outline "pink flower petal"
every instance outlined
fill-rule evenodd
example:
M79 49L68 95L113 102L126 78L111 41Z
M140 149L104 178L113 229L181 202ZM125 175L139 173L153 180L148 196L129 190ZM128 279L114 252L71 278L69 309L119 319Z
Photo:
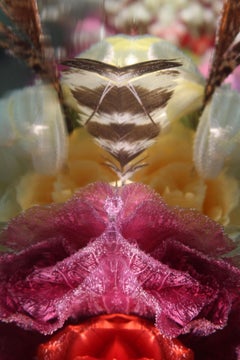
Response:
M194 210L178 208L171 208L166 205L157 194L140 184L131 184L124 187L121 194L124 204L123 209L119 216L120 220L120 225L121 231L124 237L129 240L137 241L139 246L145 251L150 252L163 241L170 238L177 241L199 250L207 254L215 255L219 255L232 250L234 246L230 239L224 235L222 227L209 218Z
M218 259L218 255L233 249L234 245L223 233L221 228L211 220L194 211L167 207L159 197L145 186L138 184L131 184L117 189L107 184L99 183L86 187L65 204L33 208L11 221L8 227L2 234L2 243L7 247L13 248L16 252L3 254L0 259L0 317L3 322L15 322L22 328L49 334L62 327L66 321L75 321L104 313L114 313L133 314L156 321L156 325L164 336L175 337L181 335L204 338L215 332L219 333L229 326L229 320L234 312L239 317L240 270L225 261Z

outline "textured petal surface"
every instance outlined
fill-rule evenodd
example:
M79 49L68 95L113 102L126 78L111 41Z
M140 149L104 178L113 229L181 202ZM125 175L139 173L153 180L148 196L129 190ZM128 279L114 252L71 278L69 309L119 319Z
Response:
M170 208L161 200L159 196L155 194L146 187L140 184L131 184L123 188L121 196L124 203L123 211L119 214L122 234L127 239L137 241L139 246L145 251L149 252L156 247L163 241L171 238L205 253L213 255L219 255L232 249L233 245L229 239L225 236L221 227L207 217L202 215L198 211L181 208Z
M74 248L84 247L91 239L100 235L105 229L107 222L107 215L104 209L104 202L106 195L106 191L111 191L111 188L105 184L99 184L92 192L92 185L88 186L86 190L80 191L68 201L62 205L58 204L53 204L49 206L35 206L24 212L9 223L6 231L1 234L1 245L16 251L22 250L28 247L46 240L53 238L64 238L64 244Z
M223 233L221 227L202 215L194 211L167 207L158 196L146 187L139 184L130 184L118 189L102 183L88 186L64 204L45 207L34 207L10 222L9 226L2 232L2 245L13 250L2 255L0 259L0 317L3 322L12 322L25 329L48 335L64 326L66 321L70 322L96 315L118 313L138 315L152 320L163 335L170 337L185 336L186 342L191 343L203 353L207 337L214 340L217 335L234 339L234 345L229 339L227 347L233 351L240 343L240 336L230 329L234 321L229 319L240 317L239 295L240 291L240 270L218 256L233 249L234 245Z

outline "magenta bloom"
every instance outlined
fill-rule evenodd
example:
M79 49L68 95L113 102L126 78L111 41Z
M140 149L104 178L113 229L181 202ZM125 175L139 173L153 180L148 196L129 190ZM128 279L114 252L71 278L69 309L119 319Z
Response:
M1 244L10 251L0 257L1 288L0 293L0 317L2 321L0 329L0 360L33 359L37 345L67 323L75 323L82 319L96 315L117 313L137 315L153 321L155 325L164 336L179 339L193 350L196 360L237 360L240 346L240 270L229 262L219 259L222 255L232 250L235 246L223 233L221 227L211 220L193 210L167 207L160 198L147 187L140 184L131 184L118 189L103 183L90 185L78 193L70 200L63 205L56 204L46 207L33 207L10 222L7 229L1 234Z

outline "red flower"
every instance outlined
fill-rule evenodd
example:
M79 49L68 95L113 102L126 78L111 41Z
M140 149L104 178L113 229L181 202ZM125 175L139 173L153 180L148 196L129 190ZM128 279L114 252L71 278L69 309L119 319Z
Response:
M152 360L193 360L193 354L191 350L187 349L176 339L172 340L163 337L155 327L150 323L135 316L117 314L100 316L92 319L79 325L74 325L68 326L58 334L52 337L50 341L40 346L38 353L38 360L71 360L75 359L82 360L95 360L99 359L110 360L114 359L125 360L131 359Z
M23 332L26 337L34 331L39 332L47 336L64 326L65 322L76 322L82 317L86 318L106 313L134 314L152 320L162 335L171 338L181 337L183 342L194 350L196 360L237 360L237 350L240 345L240 270L219 257L234 248L234 244L224 235L219 225L193 210L168 208L156 194L143 185L131 184L118 189L106 184L94 184L84 189L65 204L46 207L34 207L10 222L8 227L2 234L2 244L13 251L0 257L0 317L3 322L17 324L18 328L12 330L12 340L4 335L4 325L2 324L3 336L0 335L0 344L14 344L14 331L21 327L31 332ZM2 359L19 359L14 353L10 356ZM31 355L27 357L23 351L25 359L32 359Z

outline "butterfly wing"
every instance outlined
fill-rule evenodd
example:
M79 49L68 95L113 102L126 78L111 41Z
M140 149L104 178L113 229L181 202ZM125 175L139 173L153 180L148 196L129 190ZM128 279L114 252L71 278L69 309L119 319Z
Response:
M181 66L181 62L173 60L153 60L122 67L118 67L90 59L77 58L63 63L71 68L63 74L63 81L70 89L73 101L80 114L80 122L103 148L111 154L120 163L120 171L125 172L127 165L153 143L163 125L167 120L166 107L175 85L175 79L179 74L177 69Z
M60 104L55 89L50 85L37 84L39 85L27 87L21 90L15 90L0 100L0 110L1 114L0 125L1 129L0 140L0 153L2 159L10 158L8 162L4 167L9 169L9 173L13 173L15 166L19 163L24 167L30 168L30 162L32 161L33 168L36 172L46 174L53 174L61 168L67 157L67 145L66 130ZM13 169L10 171L11 165ZM28 164L24 165L25 161Z
M240 151L239 153L240 141L240 94L235 91L231 90L227 87L218 87L213 94L211 100L207 105L202 113L196 135L194 147L194 154L195 164L198 171L203 177L214 178L219 174L225 164L230 165L236 169L236 166L239 170Z
M61 107L62 95L57 68L53 58L53 50L47 42L43 33L36 0L23 0L19 1L7 0L0 0L0 10L3 18L8 25L0 24L0 45L11 54L25 61L28 66L34 71L38 79L35 86L24 88L20 91L15 91L0 100L1 122L1 128L6 129L5 137L0 136L1 156L9 150L12 154L14 148L16 152L16 159L23 152L32 158L34 168L37 172L46 173L53 173L60 169L65 162L67 151L67 136L63 112ZM19 152L15 146L17 143ZM12 164L8 164L9 169ZM22 162L21 158L18 162Z
M219 24L216 35L214 55L212 65L206 86L205 91L205 104L210 99L216 87L221 85L227 76L232 73L235 68L240 64L240 41L235 37L238 35L240 28L240 1L225 0L223 6Z
M236 36L239 34L240 26L240 1L224 1L221 18L217 32L215 49L212 66L205 90L204 110L200 118L199 123L194 142L194 160L196 168L200 175L204 178L214 178L220 173L225 165L236 166L238 157L235 156L240 149L239 133L240 115L239 107L240 103L240 94L221 84L225 79L240 63L240 42Z

